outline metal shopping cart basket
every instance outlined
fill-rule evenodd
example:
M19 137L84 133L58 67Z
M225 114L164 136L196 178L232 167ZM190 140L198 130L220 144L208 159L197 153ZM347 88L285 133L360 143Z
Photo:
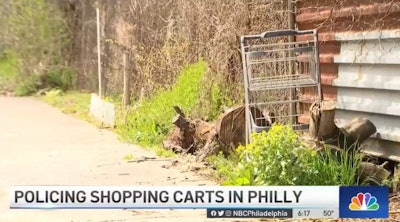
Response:
M241 48L243 67L246 114L246 143L250 143L250 134L253 132L259 132L269 129L272 123L277 122L283 124L290 124L296 130L303 130L308 129L308 124L307 119L309 107L313 102L322 100L320 79L318 43L318 34L316 30L307 30L303 31L289 30L265 32L258 35L253 35L241 36Z

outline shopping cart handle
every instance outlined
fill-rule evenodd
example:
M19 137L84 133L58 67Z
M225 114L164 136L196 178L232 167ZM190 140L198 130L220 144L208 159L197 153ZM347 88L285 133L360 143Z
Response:
M293 30L283 30L281 31L273 31L261 33L260 36L262 38L269 38L282 36L295 35L297 34L297 31Z
M283 30L279 31L269 31L262 33L258 35L252 35L242 36L242 41L246 39L253 39L268 38L284 36L298 35L311 34L316 34L316 30L306 30L302 31L290 30Z
M261 38L269 38L283 36L297 35L308 34L314 34L314 30L299 31L293 30L283 30L281 31L268 31L261 34L260 35Z

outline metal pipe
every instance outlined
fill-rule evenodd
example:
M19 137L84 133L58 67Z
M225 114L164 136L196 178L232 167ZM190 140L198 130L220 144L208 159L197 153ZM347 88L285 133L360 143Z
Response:
M249 143L250 141L250 123L251 123L249 118L250 116L249 104L248 81L247 75L248 75L247 71L246 60L245 48L244 47L245 41L243 36L242 35L240 39L241 45L242 57L243 73L244 79L245 99L245 121L246 127L245 125L246 137L245 143L246 147Z
M99 93L99 97L101 98L103 97L102 86L102 80L101 63L101 54L100 37L100 17L99 8L96 8L96 12L97 28L97 48L98 66L98 81Z
M293 0L288 0L288 6L287 4L288 10L288 28L291 30L295 30L294 6L294 5L292 1ZM294 60L292 60L288 62L290 75L294 75L294 71L296 73ZM291 115L296 115L296 103L291 102L289 105L289 111ZM290 90L290 100L294 100L296 97L296 90L292 88ZM297 122L297 118L293 116L290 116L290 121L291 125L293 125ZM289 35L289 42L291 43L295 41L295 35ZM293 51L289 51L289 58L293 58L294 57L294 53Z

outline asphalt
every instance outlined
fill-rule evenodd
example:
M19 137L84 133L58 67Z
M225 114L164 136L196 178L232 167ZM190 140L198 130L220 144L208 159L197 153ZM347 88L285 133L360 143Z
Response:
M0 97L0 222L13 222L58 221L67 222L83 221L87 222L126 221L171 221L178 222L213 221L217 220L207 220L205 210L121 210L117 209L97 210L43 210L9 209L9 187L15 185L121 185L125 186L146 185L214 185L215 183L193 172L186 170L181 167L171 167L176 159L169 159L156 157L155 153L138 146L121 142L113 132L97 128L86 122L62 113L58 110L34 98ZM122 158L130 153L135 161L127 161Z

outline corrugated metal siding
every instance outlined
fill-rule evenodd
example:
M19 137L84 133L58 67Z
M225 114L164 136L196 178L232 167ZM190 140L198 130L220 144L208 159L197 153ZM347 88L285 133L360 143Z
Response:
M382 30L389 29L400 28L400 1L368 0L298 0L296 3L296 25L299 30L314 29L318 29L319 33L320 45L321 79L323 86L324 99L336 99L337 90L332 85L332 80L337 77L338 66L334 62L334 57L340 53L340 43L335 38L335 33L344 32L352 32L364 30L373 30L378 29Z
M355 117L363 116L371 120L377 127L378 133L368 141L371 145L370 152L400 161L400 18L400 1L366 0L357 0L353 1L347 0L340 1L320 0L299 0L296 5L297 9L296 18L297 27L301 30L317 28L319 32L320 44L321 76L324 99L333 99L338 101L336 116L342 125ZM302 121L307 121L307 118L302 118Z
M384 155L396 153L400 155L400 45L400 30L387 30L383 31L360 32L351 34L347 33L340 33L335 35L337 40L342 42L340 54L335 57L335 63L339 64L338 77L333 84L338 88L336 117L339 121L339 124L344 124L357 116L366 117L376 125L378 133L372 137L379 148L373 148L376 153L378 149ZM378 142L382 140L386 140L384 152Z

